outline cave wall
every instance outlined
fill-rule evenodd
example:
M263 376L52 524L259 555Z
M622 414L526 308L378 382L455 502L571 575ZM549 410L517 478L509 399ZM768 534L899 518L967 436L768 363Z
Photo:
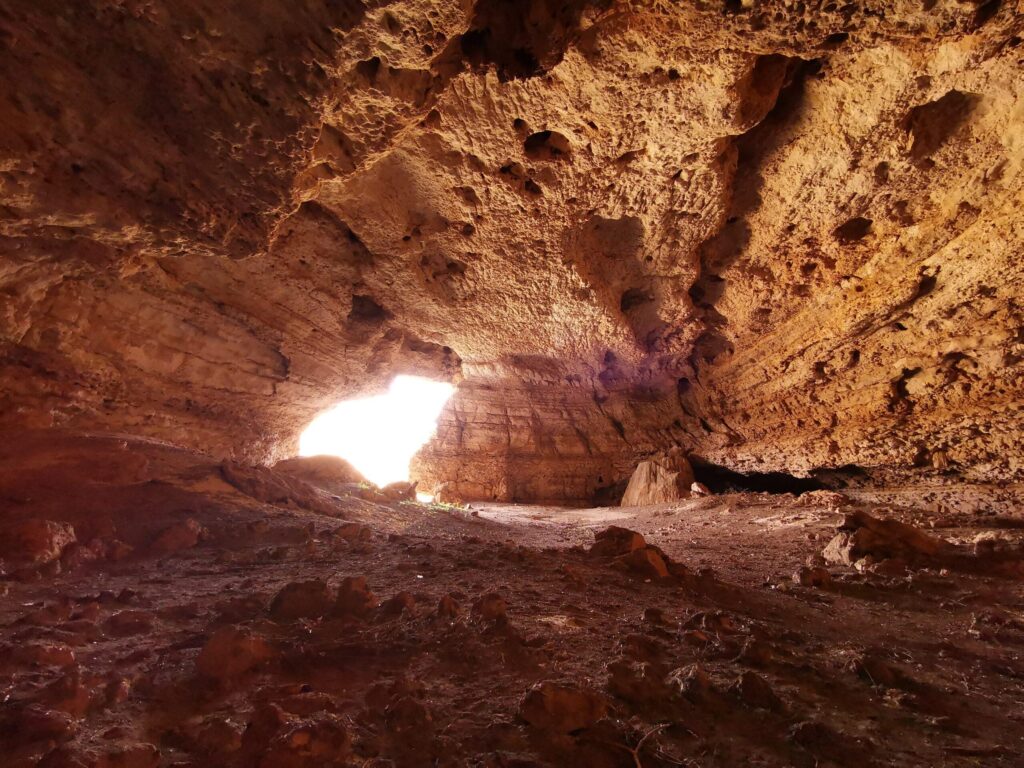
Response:
M469 496L579 502L623 478L638 456L678 444L717 464L743 470L796 472L851 464L899 473L952 472L979 480L1021 477L1021 231L1022 15L1018 2L868 2L855 4L611 2L325 2L23 2L0 8L0 31L8 53L0 61L0 428L65 427L144 434L216 453L265 462L288 454L311 417L340 399L380 390L395 373L419 373L460 383L433 440L416 459L415 474L428 485L456 482Z

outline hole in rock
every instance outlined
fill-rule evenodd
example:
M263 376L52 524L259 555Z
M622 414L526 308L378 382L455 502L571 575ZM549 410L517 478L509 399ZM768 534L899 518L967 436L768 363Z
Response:
M567 138L561 134L547 129L530 135L524 142L524 153L533 160L556 160L567 156L571 151L571 146Z
M410 458L432 437L442 409L455 390L451 384L414 376L400 375L395 378L386 394L346 401L316 417L300 436L300 456L335 455L347 460L368 480L380 486L408 479Z
M870 233L873 221L867 218L858 216L849 220L835 229L834 233L837 239L843 243L852 243L861 240Z

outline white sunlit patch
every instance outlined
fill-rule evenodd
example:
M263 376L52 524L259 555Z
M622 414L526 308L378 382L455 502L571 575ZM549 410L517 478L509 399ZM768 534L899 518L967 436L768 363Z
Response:
M344 402L317 417L300 436L300 456L335 455L346 459L370 481L380 486L397 481L408 480L410 460L417 450L429 440L435 429L438 416L454 389L451 384L433 381L419 377L402 375L395 378L385 395Z

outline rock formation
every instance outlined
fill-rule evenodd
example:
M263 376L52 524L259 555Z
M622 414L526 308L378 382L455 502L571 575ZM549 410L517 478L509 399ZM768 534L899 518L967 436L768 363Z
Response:
M417 0L233 4L16 1L0 12L5 54L0 61L0 292L0 427L122 431L171 441L224 457L267 462L292 455L298 434L316 413L344 398L381 389L398 372L455 380L460 386L415 468L422 487L453 482L463 497L584 502L629 476L638 458L675 445L732 470L804 473L854 466L881 477L934 473L979 480L1021 479L1022 295L1022 16L1018 2L880 2L818 5L775 0L680 3L602 0L436 3Z

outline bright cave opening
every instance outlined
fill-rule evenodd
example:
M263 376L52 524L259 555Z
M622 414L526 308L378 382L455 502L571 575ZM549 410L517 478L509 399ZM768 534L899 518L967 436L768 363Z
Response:
M400 375L393 380L386 394L342 402L330 410L317 416L300 436L299 456L334 455L347 460L368 480L380 486L409 479L410 458L433 436L442 409L455 390L451 384L414 376Z

